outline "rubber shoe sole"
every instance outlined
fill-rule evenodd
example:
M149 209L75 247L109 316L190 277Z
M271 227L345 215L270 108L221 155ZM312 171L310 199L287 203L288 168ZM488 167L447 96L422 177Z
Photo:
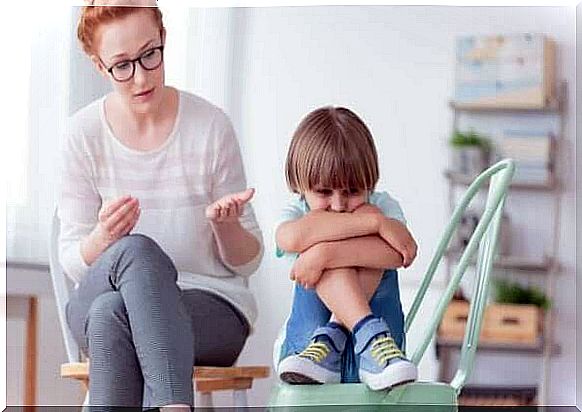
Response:
M381 390L397 386L416 381L418 378L418 374L417 367L413 364L409 362L399 362L386 368L381 373L371 373L364 370L359 371L360 380L365 383L372 390Z
M340 383L341 379L341 374L338 372L334 372L322 367L307 359L296 356L289 356L281 361L278 368L278 373L281 380L287 383L294 384L313 384L336 383Z

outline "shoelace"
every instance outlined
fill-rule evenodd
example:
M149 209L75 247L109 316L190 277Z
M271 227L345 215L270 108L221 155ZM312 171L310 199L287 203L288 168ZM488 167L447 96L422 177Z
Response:
M383 336L376 339L372 344L371 353L374 359L381 365L385 365L391 360L395 358L403 358L404 356L396 344L392 337L387 336Z
M309 359L319 364L329 353L330 349L325 343L319 342L313 342L308 345L308 347L301 352L298 356Z

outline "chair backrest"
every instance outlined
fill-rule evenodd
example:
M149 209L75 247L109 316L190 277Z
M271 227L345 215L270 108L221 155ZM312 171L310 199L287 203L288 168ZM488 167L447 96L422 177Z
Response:
M475 230L463 252L450 280L432 316L429 326L423 333L423 339L411 358L412 362L418 364L434 336L446 309L478 247L478 255L475 273L476 279L474 286L467 325L462 345L460 363L451 385L459 393L471 373L480 332L483 315L489 288L489 279L497 247L501 216L509 185L513 176L515 168L514 161L506 158L492 166L480 174L468 188L456 207L451 219L439 243L405 321L405 332L409 331L436 270L467 207L483 185L489 180L489 190L484 211Z
M69 288L71 283L67 278L60 264L58 254L58 242L60 230L60 221L58 215L58 210L55 210L52 221L49 243L49 259L50 271L55 298L57 306L58 316L69 363L80 361L80 352L78 346L75 341L67 324L65 308L69 298Z

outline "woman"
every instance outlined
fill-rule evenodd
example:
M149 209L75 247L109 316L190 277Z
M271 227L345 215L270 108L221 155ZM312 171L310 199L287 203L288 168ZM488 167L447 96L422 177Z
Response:
M200 98L164 85L163 54L166 34L160 12L153 1L149 7L123 7L87 6L83 8L78 27L78 38L97 70L111 81L113 92L88 105L72 116L64 147L59 213L62 224L59 248L61 264L76 286L67 305L67 318L71 329L82 350L90 359L90 405L164 407L193 405L192 365L230 366L234 363L243 347L256 316L256 304L247 286L247 277L257 269L262 255L262 236L249 203L255 191L247 188L239 148L230 121L222 111Z

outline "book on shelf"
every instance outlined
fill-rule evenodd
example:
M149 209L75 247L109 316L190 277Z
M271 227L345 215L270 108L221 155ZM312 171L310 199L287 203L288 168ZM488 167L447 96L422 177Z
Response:
M533 137L528 139L509 137L504 137L504 138L501 144L501 149L504 155L525 162L538 162L549 163L551 158L551 141L546 137Z
M543 166L531 167L524 166L517 162L514 176L513 181L517 183L540 183L540 184L549 182L551 175L549 168Z
M498 148L498 154L500 158L513 158L516 162L516 169L513 181L521 183L546 183L550 181L554 147L554 139L550 133L534 131L504 130L502 138Z

